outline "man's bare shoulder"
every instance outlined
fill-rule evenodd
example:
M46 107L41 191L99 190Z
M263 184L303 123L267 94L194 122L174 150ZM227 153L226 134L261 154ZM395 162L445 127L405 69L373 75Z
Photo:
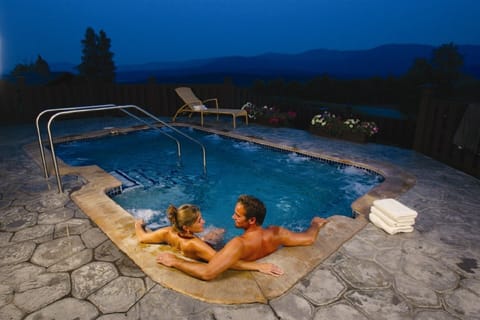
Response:
M274 225L271 225L264 229L265 233L274 236L278 236L280 235L286 231L288 231L288 230L282 227Z
M237 236L233 238L229 241L226 243L225 247L228 246L235 247L244 246L245 242L249 240L245 237L245 233L244 235L238 236Z
M278 230L282 229L282 227L275 225L271 225L267 227L263 230L272 231L280 231Z

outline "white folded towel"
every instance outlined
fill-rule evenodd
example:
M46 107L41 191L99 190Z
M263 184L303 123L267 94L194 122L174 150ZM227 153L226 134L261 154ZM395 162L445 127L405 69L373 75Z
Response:
M413 225L415 222L415 218L408 218L402 219L399 221L393 219L374 206L371 207L371 212L373 213L389 226L394 227L407 227Z
M389 198L389 199L374 200L373 204L376 208L380 210L394 220L398 222L408 221L412 218L417 218L417 212L411 209L394 199Z
M392 227L383 222L381 218L377 217L375 213L371 212L369 215L370 221L375 225L391 235L401 232L411 232L415 229L411 226L405 227Z

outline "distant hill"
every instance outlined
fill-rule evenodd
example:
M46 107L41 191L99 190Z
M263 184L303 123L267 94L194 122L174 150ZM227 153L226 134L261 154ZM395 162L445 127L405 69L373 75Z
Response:
M235 82L244 84L260 78L268 80L281 77L287 80L297 79L302 80L316 76L326 74L333 77L347 79L372 77L399 76L406 73L416 58L431 58L432 52L436 47L427 45L407 44L389 44L366 50L353 50L349 51L318 49L312 50L297 54L268 53L260 55L247 57L243 56L233 56L174 62L160 62L136 65L117 66L117 82L143 82L150 77L155 77L158 81L175 82L203 82L222 81L226 77L230 77ZM458 45L459 52L464 56L464 72L480 79L480 45ZM52 70L58 71L57 66L51 65ZM61 66L65 69L65 63Z

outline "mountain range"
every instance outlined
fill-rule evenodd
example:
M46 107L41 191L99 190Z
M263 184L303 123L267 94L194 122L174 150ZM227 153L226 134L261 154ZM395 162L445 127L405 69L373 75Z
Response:
M433 51L438 47L418 44L389 44L365 50L353 50L347 51L323 49L315 49L296 54L268 53L255 56L231 56L173 62L160 62L132 65L117 65L117 82L143 82L152 77L161 82L222 82L226 76L240 84L245 84L257 79L269 80L281 77L285 80L304 80L317 76L327 74L332 77L346 79L394 76L401 76L407 72L416 58L422 58L431 59ZM463 72L476 78L480 78L480 45L457 45L459 53L463 56L464 62ZM50 69L57 72L62 67L64 72L69 65L53 64Z

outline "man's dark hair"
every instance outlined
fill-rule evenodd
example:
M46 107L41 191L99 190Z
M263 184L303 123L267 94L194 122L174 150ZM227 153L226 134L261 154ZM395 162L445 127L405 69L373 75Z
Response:
M249 195L240 195L237 201L242 204L245 209L246 213L246 219L249 219L255 217L257 225L262 225L266 215L266 210L265 206L262 201L253 196Z

